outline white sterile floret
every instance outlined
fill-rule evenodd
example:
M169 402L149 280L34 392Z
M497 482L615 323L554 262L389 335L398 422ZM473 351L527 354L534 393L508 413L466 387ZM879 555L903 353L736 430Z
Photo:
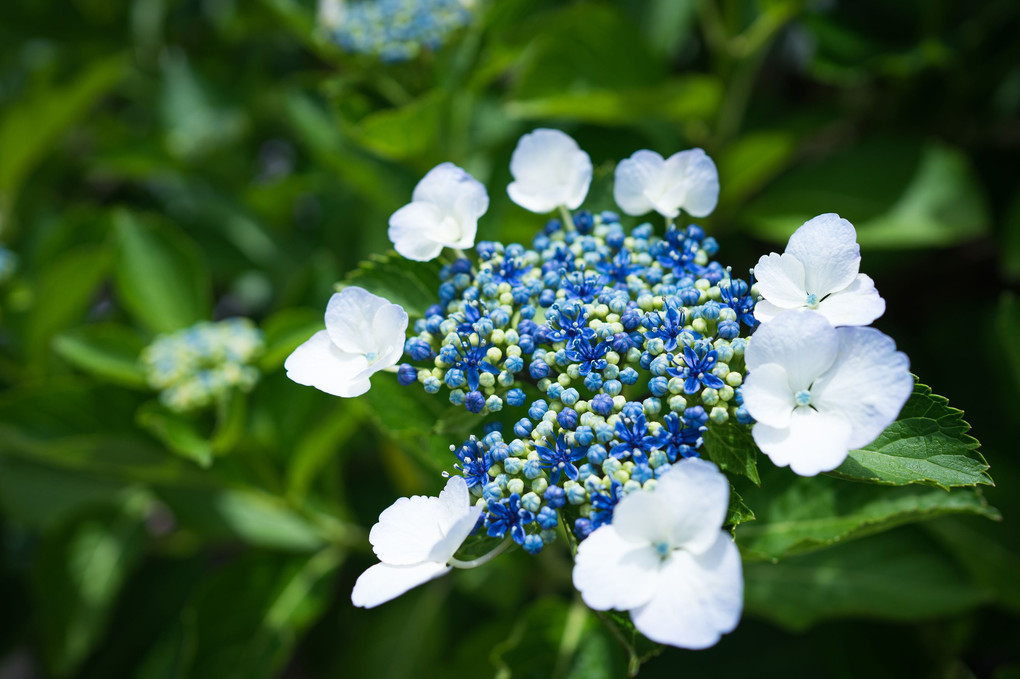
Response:
M728 532L721 530L728 508L729 482L713 463L694 458L678 462L658 480L654 490L638 490L623 497L615 508L612 523L600 527L579 544L572 579L587 605L596 610L629 610L635 627L652 641L690 649L707 648L736 627L742 612L743 586L740 554Z
M894 421L912 392L914 382L906 355L897 351L893 340L876 329L856 327L833 328L823 315L812 311L786 311L760 326L750 339L745 354L748 374L742 387L743 405L756 421L752 433L757 446L778 466L789 466L797 475L810 476L837 468L851 451L872 442Z
M484 185L456 165L448 162L431 169L417 185L412 195L412 202L396 211L390 218L388 234L397 252L406 258L418 261L429 261L438 256L444 247L469 248L474 245L478 220L488 209L489 199Z
M396 364L402 354L409 315L400 306L358 287L348 287L330 297L325 314L326 329L318 332L289 355L284 364L288 377L299 384L311 386L330 394L343 397L359 396L370 389L369 377L376 372Z
M586 197L592 177L593 170L590 158L571 137L559 130L540 128L522 136L511 157L510 170L514 180L507 188L509 196L515 203L532 212L542 214L550 212L562 206L572 210L579 207Z
M381 562L369 568L358 578L351 595L353 605L369 608L377 606L451 570L449 562L475 525L481 512L481 507L471 505L468 488L463 477L453 476L438 497L416 496L400 499L381 513L378 521L370 531L369 538L375 553Z
M682 210L695 217L706 217L716 208L720 188L717 168L711 159L700 147L676 153L666 159L654 151L641 150L619 163L615 171L614 198L621 209L629 215L641 215L653 210L668 218L676 218Z
M755 307L754 314L759 321L767 322L786 309L812 309L822 314L835 326L869 324L885 312L885 304L870 277L859 273L861 258L855 230L851 223L834 213L820 215L804 223L791 237L783 254L773 253L761 257L754 269L758 290L762 297Z

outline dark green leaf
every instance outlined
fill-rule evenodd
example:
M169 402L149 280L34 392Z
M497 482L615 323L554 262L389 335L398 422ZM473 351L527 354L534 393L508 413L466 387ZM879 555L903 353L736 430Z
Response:
M265 335L265 350L259 361L259 367L264 372L271 372L279 369L290 354L301 344L309 339L318 331L325 328L323 310L315 311L309 309L299 308L283 310L269 317L263 324L262 328Z
M155 332L173 332L210 317L210 275L202 254L183 233L164 224L149 223L124 209L114 215L114 224L118 249L115 282L119 300L139 321Z
M46 649L46 658L55 676L68 676L83 661L100 639L113 604L127 575L138 562L145 543L144 517L151 500L141 494L126 499L123 507L115 511L99 512L71 523L51 536L43 545L33 571L43 643Z
M744 502L742 498L731 486L729 501L729 505L724 526L730 527L731 530L740 524L749 521L754 521L756 518L754 513Z
M721 190L720 199L720 206L729 209L757 191L786 167L791 158L796 147L796 136L791 132L779 130L772 130L749 133L739 138L725 148L719 156L718 163Z
M945 517L925 524L926 531L953 553L969 572L974 581L994 593L993 604L1020 613L1020 580L1017 576L1020 571L1020 555L1016 548L1016 535L1010 536L1011 528L1006 521L1000 524L995 524L957 517Z
M62 358L75 366L101 379L128 387L142 389L147 387L146 377L140 365L139 356L146 343L137 333L127 327L111 324L80 327L57 335L53 341L53 348Z
M432 93L398 108L383 110L372 114L363 119L358 127L357 138L359 142L372 151L382 156L394 159L402 159L420 156L434 146L439 132L444 98L438 93Z
M108 503L111 497L115 497L126 487L123 482L82 472L78 470L70 471L49 467L34 461L5 456L0 459L0 502L4 515L42 531L49 530L64 522L71 516L87 508Z
M842 477L889 485L925 484L944 488L982 484L991 485L991 478L987 473L988 465L978 451L979 442L966 433L971 427L962 419L963 411L948 406L948 400L935 394L925 385L916 383L913 393L896 421L888 427L875 441L860 449L851 451L846 461L831 474Z
M955 489L951 492L923 486L891 488L868 484L856 484L825 476L809 478L795 476L785 470L778 470L767 478L761 489L745 492L744 501L755 510L756 521L736 528L737 542L746 558L778 559L787 555L812 551L843 541L884 531L900 525L954 513L975 514L995 519L999 517L998 511L989 506L977 489Z
M996 320L997 335L999 340L998 345L1004 354L1005 362L1010 371L1014 388L1020 391L1020 343L1015 340L1020 337L1020 305L1015 294L1005 290L1000 296Z
M136 416L138 424L158 438L173 452L195 462L200 466L205 468L211 466L213 458L213 444L207 437L200 433L195 421L184 415L170 411L156 402L148 402L139 409Z
M795 630L802 630L822 620L840 617L865 617L907 622L955 614L985 602L988 593L969 581L964 571L927 538L913 531L901 530L890 534L812 554L785 559L778 563L754 563L745 565L745 608L747 613L768 618Z
M701 451L705 458L717 464L721 469L730 473L745 476L757 485L761 484L756 464L757 448L747 427L738 424L732 420L722 424L710 423L704 435L704 442Z
M348 274L343 284L361 287L402 307L413 317L423 317L427 308L438 302L439 273L440 265L436 262L416 262L405 259L392 251L385 255L374 255Z

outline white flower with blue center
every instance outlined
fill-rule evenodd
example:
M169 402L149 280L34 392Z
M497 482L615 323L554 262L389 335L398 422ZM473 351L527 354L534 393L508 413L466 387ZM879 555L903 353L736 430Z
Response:
M788 466L799 475L810 476L837 468L852 450L872 442L894 421L912 392L914 382L906 355L897 351L893 340L876 329L855 327L833 328L822 314L811 311L786 311L760 326L749 341L745 354L748 374L742 388L743 405L756 422L751 433L757 445L778 466Z
M700 147L676 153L666 159L654 151L640 150L618 164L615 172L614 199L623 211L631 215L642 215L653 210L670 219L676 218L682 210L695 217L706 217L716 208L720 188L717 168L711 158Z
M352 592L352 603L357 606L371 608L393 599L415 587L445 574L451 570L451 562L457 563L453 556L475 526L482 510L480 506L471 506L468 487L463 477L453 476L438 497L418 496L400 499L381 513L378 521L370 531L369 538L375 553L381 562L369 568L358 579Z
M284 365L290 379L302 385L311 386L330 394L342 397L354 397L366 393L371 386L369 379L372 374L395 365L402 354L408 320L408 316L403 308L365 290L352 286L334 294L328 302L325 317L326 329L318 332L289 355Z
M397 252L408 259L419 261L430 261L440 254L444 247L461 249L473 247L476 235L478 219L488 210L489 200L485 186L458 166L448 162L441 164L430 170L414 189L411 203L399 209L390 217L388 234Z
M598 528L579 544L572 580L588 606L596 610L628 610L636 629L653 641L689 649L700 649L714 645L722 635L733 630L742 616L743 586L740 554L730 535L721 529L728 509L729 482L713 463L694 458L680 461L657 480L654 490L637 490L623 497L615 507L612 522Z
M861 257L855 229L850 222L833 213L819 215L804 223L790 238L784 254L772 253L761 257L754 269L758 290L763 298L755 307L754 316L765 323L787 309L812 309L824 315L833 326L868 325L885 312L885 304L870 277L859 272Z
M572 210L578 208L584 201L592 179L593 169L590 158L570 136L558 130L541 128L521 136L511 158L510 170L514 180L507 188L509 196L515 203L532 212L540 214L548 213L562 207Z

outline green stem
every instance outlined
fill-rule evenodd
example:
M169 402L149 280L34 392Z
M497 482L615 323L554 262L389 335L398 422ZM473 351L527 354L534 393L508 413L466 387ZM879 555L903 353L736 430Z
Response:
M560 214L563 221L563 227L566 231L572 229L574 224L572 216L569 210L563 204L558 207Z

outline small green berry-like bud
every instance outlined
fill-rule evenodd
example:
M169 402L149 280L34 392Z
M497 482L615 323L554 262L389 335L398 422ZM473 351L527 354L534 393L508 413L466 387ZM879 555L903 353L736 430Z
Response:
M706 388L702 391L701 398L702 403L707 406L715 406L719 401L719 396L717 390L710 388Z
M548 481L544 477L540 477L532 481L531 486L532 492L540 495L543 494L548 487Z
M682 413L687 407L687 401L683 396L677 395L669 398L668 402L669 408L672 412L677 412Z
M737 387L741 385L743 380L743 377L741 373L733 371L727 374L725 378L726 383L731 387Z
M518 478L508 480L507 484L507 491L511 494L515 493L520 494L524 492L524 481Z
M723 424L728 420L729 416L727 408L721 406L717 406L712 408L709 416L712 422L719 424Z
M719 398L723 401L728 401L732 400L734 396L734 392L733 388L727 385L725 385L718 390Z
M521 499L521 506L528 511L536 513L541 509L541 500L538 495L533 492L528 492L523 495Z

